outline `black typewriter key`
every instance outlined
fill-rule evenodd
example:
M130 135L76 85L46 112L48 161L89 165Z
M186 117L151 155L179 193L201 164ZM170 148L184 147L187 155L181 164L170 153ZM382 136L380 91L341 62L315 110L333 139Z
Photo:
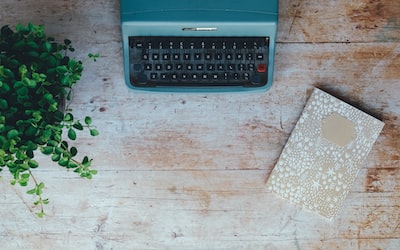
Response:
M162 59L165 60L170 60L170 54L166 53L165 52L162 56Z
M246 69L246 65L242 63L238 64L238 70L241 71L245 71Z
M254 71L255 69L255 65L252 63L251 63L246 66L248 66L248 70L250 71Z
M200 53L195 53L194 56L195 60L201 60L202 57Z
M171 79L171 75L167 73L161 73L160 77L162 81L163 80L167 80Z
M152 59L155 60L159 60L159 54L155 54L157 53L153 54L152 55Z
M207 70L210 71L214 71L215 69L215 65L213 64L207 64Z
M136 41L135 46L137 49L142 49L143 47L143 42L141 41Z
M175 65L175 69L179 71L183 69L183 65L179 63Z
M173 59L176 60L180 60L180 54L176 53L173 54Z
M157 71L161 71L162 69L162 64L157 64L156 63L155 68Z
M173 70L173 65L171 64L166 64L165 67L166 70L169 71Z
M158 74L156 73L151 73L150 75L150 79L155 80L158 78Z

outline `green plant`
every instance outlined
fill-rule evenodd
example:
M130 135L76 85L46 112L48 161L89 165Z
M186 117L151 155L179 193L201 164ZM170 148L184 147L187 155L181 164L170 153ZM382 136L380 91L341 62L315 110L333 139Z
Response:
M74 117L71 110L65 103L71 100L72 88L81 77L83 69L83 62L69 57L67 52L74 52L70 39L66 39L62 42L56 42L54 38L46 36L43 25L34 25L30 23L25 26L20 24L15 27L15 31L8 26L2 26L0 33L0 172L4 167L8 168L13 177L11 184L18 184L22 186L27 186L30 179L34 182L34 188L27 190L28 194L36 195L37 199L34 203L41 210L37 213L40 218L44 215L43 205L48 203L47 199L42 198L44 183L37 180L33 174L33 169L38 168L39 164L34 158L37 151L49 156L55 162L59 165L78 173L81 177L90 179L97 171L90 168L92 160L88 156L84 156L82 160L77 160L78 149L74 146L70 146L68 141L74 141L77 137L77 131L87 129L93 137L98 135L98 131L92 125L92 119L88 115L82 122ZM88 57L96 61L97 55L89 54Z

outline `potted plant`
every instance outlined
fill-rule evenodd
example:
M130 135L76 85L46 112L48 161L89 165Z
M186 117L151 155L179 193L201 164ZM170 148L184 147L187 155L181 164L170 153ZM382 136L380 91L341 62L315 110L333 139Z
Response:
M66 53L74 51L70 40L66 39L62 42L57 42L54 38L46 36L43 25L35 25L30 23L26 26L18 24L13 31L9 26L2 26L0 33L0 171L7 167L12 176L11 184L28 185L29 180L33 181L34 187L26 192L37 197L34 203L39 209L38 216L42 217L44 213L43 206L48 203L48 199L44 199L41 195L45 184L35 178L33 170L39 167L39 163L35 159L35 153L40 152L48 156L59 165L78 173L81 177L90 179L97 171L90 168L92 159L85 155L82 160L77 160L78 149L74 146L70 146L68 142L74 141L77 137L77 131L87 129L93 137L99 134L93 126L91 116L86 116L82 122L76 119L68 105L72 95L72 88L82 76L83 62L69 57ZM89 54L88 58L96 60L98 55Z

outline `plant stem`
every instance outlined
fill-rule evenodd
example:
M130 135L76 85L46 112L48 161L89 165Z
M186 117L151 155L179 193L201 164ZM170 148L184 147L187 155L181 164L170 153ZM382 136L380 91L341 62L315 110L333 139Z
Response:
M38 203L40 206L40 213L38 213L39 217L42 217L44 214L43 200L41 194L37 194L36 192L36 196L38 196L39 200L38 199ZM34 182L36 188L40 187L39 186L39 184L37 180L33 174L31 170L29 170L29 173L32 178L32 179Z

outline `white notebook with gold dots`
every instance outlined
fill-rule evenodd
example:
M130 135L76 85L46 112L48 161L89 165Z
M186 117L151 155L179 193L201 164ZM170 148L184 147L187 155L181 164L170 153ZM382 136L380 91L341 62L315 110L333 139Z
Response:
M333 219L337 214L361 167L383 127L385 123L344 102L321 90L316 88L313 92L306 105L303 112L289 138L281 154L279 159L267 181L267 188L285 198L319 214L329 219Z

